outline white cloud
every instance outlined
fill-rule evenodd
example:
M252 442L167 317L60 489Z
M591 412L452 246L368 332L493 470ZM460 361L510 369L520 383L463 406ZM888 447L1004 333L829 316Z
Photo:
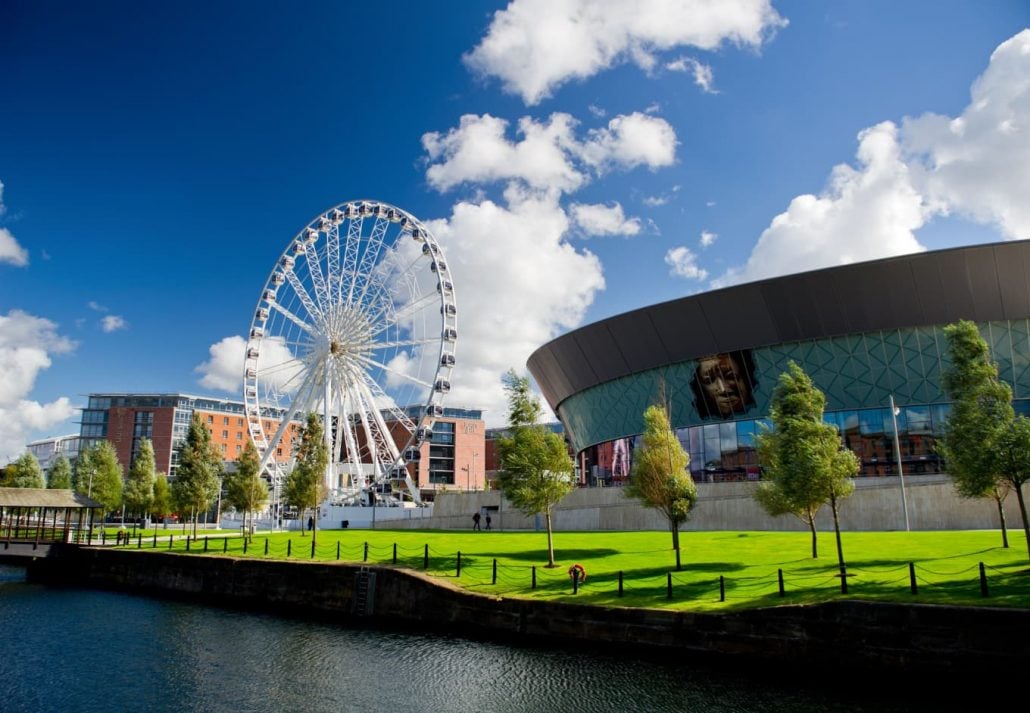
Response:
M683 56L666 64L665 68L671 71L684 72L692 74L695 84L706 93L719 93L714 88L714 75L711 67L693 58Z
M664 259L666 264L670 266L670 274L679 277L687 279L704 280L708 274L706 270L698 266L696 262L697 256L685 246L681 246L668 250Z
M638 113L613 117L605 128L590 130L582 141L575 136L577 121L566 113L554 113L543 123L526 116L519 120L517 133L522 139L512 142L506 137L508 122L488 115L464 115L457 126L446 133L430 132L423 135L422 142L431 162L426 172L427 182L439 191L446 191L462 184L520 180L533 189L573 192L588 182L592 173L599 174L611 169L630 169L642 165L653 169L673 164L677 142L675 132L667 120Z
M19 244L12 233L8 229L0 227L0 263L8 263L18 267L23 267L29 264L28 251Z
M642 225L638 218L626 218L620 203L616 202L611 206L600 204L572 204L570 210L574 223L580 227L587 235L603 236L610 235L622 235L629 236L639 234Z
M449 218L430 222L429 227L444 247L453 273L459 314L459 336L450 403L485 409L484 417L490 425L503 425L506 417L506 402L501 382L502 375L511 367L522 373L529 356L535 349L564 331L580 324L597 291L605 287L600 261L591 252L574 248L567 238L569 220L553 193L543 194L523 191L510 186L506 193L507 206L488 201L456 203Z
M786 212L776 216L755 245L746 264L732 268L711 283L714 287L811 269L920 251L926 249L914 235L930 217L954 212L997 227L1007 238L1030 238L1030 129L1030 30L1024 30L1003 43L993 52L988 68L972 85L970 105L956 119L931 113L903 121L900 129L891 122L883 122L859 133L858 169L843 164L834 168L828 187L820 196L802 195L793 199Z
M971 103L956 119L931 113L902 123L901 142L913 162L915 177L935 211L960 213L977 221L996 225L1007 238L1030 238L1030 78L1030 28L1004 42L992 53L989 66L971 87Z
M109 311L107 307L91 299L87 304L90 309L99 312L105 312Z
M648 196L643 199L643 203L649 207L656 207L664 205L668 203L668 198L665 196Z
M203 375L199 383L206 388L224 391L236 394L241 393L244 375L244 365L247 342L242 336L235 335L226 337L209 347L210 360L200 364L193 370ZM281 338L271 338L261 341L258 368L262 384L270 387L297 386L294 378L300 369L300 364L294 360L292 353Z
M0 315L0 426L0 464L14 459L22 453L29 434L33 431L49 428L71 417L76 412L67 397L61 397L49 403L43 404L27 398L33 389L39 372L52 366L51 355L67 353L74 349L75 343L57 333L57 325L50 321L18 310L10 310L6 316Z
M122 317L118 315L106 315L101 321L101 325L102 329L105 333L109 333L120 330L127 329L129 325L127 321Z
M702 248L706 248L711 246L718 239L718 234L708 231L702 231L700 237L700 244Z
M591 103L587 108L591 115L597 118L604 118L607 114L606 110Z
M467 65L480 75L499 77L506 91L520 95L525 103L532 105L551 95L556 88L573 79L584 79L629 60L648 72L655 66L657 53L683 46L709 50L728 44L756 48L777 29L787 25L767 0L722 0L716 3L703 0L672 2L668 0L641 0L631 3L618 0L514 0L504 9L496 12L484 38L465 58Z

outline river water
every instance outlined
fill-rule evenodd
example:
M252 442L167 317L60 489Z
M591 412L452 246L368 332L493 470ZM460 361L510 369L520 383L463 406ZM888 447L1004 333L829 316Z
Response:
M452 637L365 630L113 592L45 587L25 582L24 569L0 566L0 709L6 713L59 711L70 713L221 711L257 712L388 711L403 713L482 713L676 711L718 712L893 711L942 710L896 699L867 680L859 687L842 671L831 690L760 676L760 672L701 666L667 655L655 661L578 649L524 647Z

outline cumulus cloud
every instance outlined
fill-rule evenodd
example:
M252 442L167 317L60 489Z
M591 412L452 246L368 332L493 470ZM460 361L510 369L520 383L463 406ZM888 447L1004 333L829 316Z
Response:
M657 207L662 206L668 203L668 198L665 196L648 196L643 199L643 203L649 207Z
M988 68L972 85L971 103L955 118L933 114L903 120L900 127L885 121L858 134L857 168L842 164L834 168L828 186L820 195L802 195L793 199L785 212L775 217L756 243L746 264L732 268L712 283L714 287L799 271L920 251L925 249L915 235L931 216L957 213L998 228L1007 238L1030 238L1030 135L1030 30L1024 30L1000 45L992 54Z
M0 263L6 263L21 267L28 265L29 260L28 253L17 241L13 234L6 228L0 227ZM0 215L3 215L6 211L3 201L3 191L4 185L0 181Z
M91 299L87 304L90 309L99 312L105 312L109 311L107 307Z
M38 374L52 365L51 355L69 353L76 345L58 333L56 324L46 319L34 316L19 310L11 310L5 315L0 315L0 387L0 464L15 459L22 453L29 434L34 431L49 428L71 417L76 411L66 396L44 404L27 398L33 389Z
M670 71L690 73L693 77L696 86L700 87L704 93L719 93L714 88L714 76L712 68L693 58L687 57L680 57L668 63L664 66Z
M702 231L700 237L700 244L702 248L706 248L711 246L717 240L718 236L717 234L709 231Z
M641 223L639 218L626 218L620 203L616 202L611 206L600 204L573 204L570 208L572 219L579 228L588 235L600 236L615 235L631 236L640 233Z
M589 251L575 249L567 238L570 222L554 193L531 192L509 186L505 194L506 206L489 200L456 203L449 218L429 222L429 227L445 249L454 277L459 315L459 339L450 402L473 408L483 408L488 425L503 425L506 415L506 402L500 377L511 367L522 373L530 354L543 343L580 324L597 291L605 286L600 261Z
M708 274L706 270L697 265L697 256L688 248L684 246L681 246L668 250L664 259L666 264L670 266L670 274L679 277L696 280L704 280Z
M237 394L242 391L245 357L247 342L242 336L235 335L226 337L209 347L210 359L195 367L195 371L201 373L202 377L199 383L206 388ZM258 358L259 379L264 386L283 389L287 391L298 386L295 378L301 368L300 363L295 360L290 350L281 338L270 338L262 341Z
M575 133L578 122L566 113L555 113L543 122L524 116L518 123L517 133L520 139L514 142L507 137L508 121L488 115L464 115L457 126L446 133L430 132L423 135L422 142L430 161L426 174L427 182L439 191L446 191L463 184L488 183L518 180L535 189L573 192L587 183L592 177L613 169L631 169L640 165L654 169L674 163L677 143L675 132L669 123L663 119L637 113L615 116L605 128L589 130L582 140Z
M564 83L574 79L585 79L618 64L631 61L649 73L657 63L658 53L684 47L711 50L726 44L756 48L786 22L772 7L769 0L726 0L716 3L699 0L672 3L665 0L640 0L631 4L618 0L514 0L504 9L496 12L484 38L464 59L469 67L480 75L500 78L505 91L519 95L529 105L537 104Z
M101 321L101 328L106 333L127 329L129 325L127 321L122 317L118 315L106 315Z
M988 67L972 86L970 103L960 116L953 118L931 113L902 123L901 141L914 166L916 179L934 209L943 213L956 212L981 222L995 225L1006 237L1016 239L1030 238L1030 130L1030 32L1028 28L1003 43L992 53Z

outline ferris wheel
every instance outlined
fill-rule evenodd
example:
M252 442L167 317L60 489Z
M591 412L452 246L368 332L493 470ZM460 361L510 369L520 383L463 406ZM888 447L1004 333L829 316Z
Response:
M417 462L420 445L431 438L433 420L443 415L443 401L449 390L457 337L457 314L453 281L440 246L423 224L408 212L382 202L360 199L338 205L317 216L296 235L278 259L260 293L249 334L245 356L244 401L250 434L261 457L262 470L272 476L273 500L278 501L281 485L292 464L290 437L313 411L322 417L330 459L325 481L335 502L352 502L388 480L394 496L421 502L408 465Z

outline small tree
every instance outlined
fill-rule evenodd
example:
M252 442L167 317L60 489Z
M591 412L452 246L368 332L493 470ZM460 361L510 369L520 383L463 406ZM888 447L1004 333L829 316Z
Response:
M101 504L105 515L119 507L122 503L123 485L123 472L113 445L109 441L103 440L79 455L76 466L76 491L86 495Z
M145 438L140 440L138 452L130 468L125 488L124 498L127 509L141 518L145 517L151 505L154 495L155 469L155 461L152 443L149 439Z
M0 482L0 486L14 488L45 488L42 469L35 455L30 452L26 452L6 467L3 478Z
M553 543L552 510L574 487L572 475L574 467L563 439L537 423L542 412L538 399L532 394L528 378L509 370L504 378L504 386L508 397L510 436L498 440L497 447L501 468L498 480L499 486L507 499L525 515L544 514L547 528L548 567L555 567Z
M815 511L823 502L830 505L833 517L839 566L843 575L845 565L840 532L839 502L854 491L853 477L859 469L858 457L843 446L836 427L823 421L825 397L799 365L791 361L786 372L781 375L773 394L770 412L771 428L757 435L759 460L763 467L763 474L779 492L777 497L781 503L792 511L799 509Z
M56 460L51 468L47 482L47 489L71 489L71 467L67 458L61 454Z
M679 527L687 518L697 499L697 490L688 470L689 458L672 429L666 408L661 405L651 405L644 413L643 446L635 453L630 480L626 488L626 495L640 500L643 505L660 510L668 521L672 535L672 545L676 553L677 571L680 567Z
M155 520L159 519L163 520L172 510L172 497L166 474L162 472L156 475L153 488L153 498L150 505L151 512Z
M234 508L243 513L244 535L249 541L253 527L254 512L264 506L268 499L268 486L260 474L260 457L252 441L248 440L237 462L235 471L226 476L226 489L227 499ZM248 527L248 515L251 523Z
M173 499L183 513L188 509L191 515L193 536L196 537L199 514L207 510L218 495L223 463L221 456L215 449L211 441L210 432L198 413L194 413L185 441L180 452L179 465L172 486Z
M1013 427L1015 416L1011 403L1012 392L1008 385L999 379L997 366L990 356L989 348L974 323L968 320L961 320L944 328L951 365L942 375L942 386L953 402L939 449L944 456L957 493L964 498L992 497L996 504L1004 547L1008 547L1007 528L1004 511L1004 501L1011 489L1002 474L1004 468L1011 464L999 461L1000 442Z
M791 502L775 480L770 475L770 479L759 482L753 496L760 506L770 515L774 517L789 514L801 519L809 528L811 534L812 550L812 558L818 558L817 542L816 515L822 502L800 503ZM775 453L767 454L768 459L775 458Z
M329 496L325 476L329 461L329 453L321 421L317 414L309 412L305 426L302 430L293 470L289 474L284 486L284 492L287 503L297 508L302 516L307 509L315 509ZM314 526L312 530L313 542L317 540L317 517L312 516Z

